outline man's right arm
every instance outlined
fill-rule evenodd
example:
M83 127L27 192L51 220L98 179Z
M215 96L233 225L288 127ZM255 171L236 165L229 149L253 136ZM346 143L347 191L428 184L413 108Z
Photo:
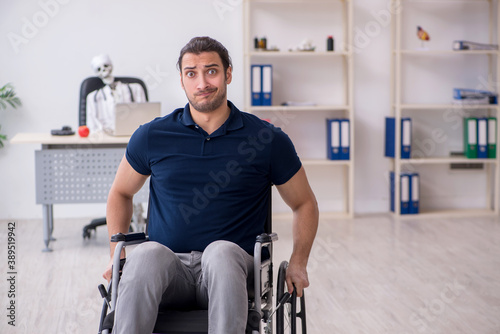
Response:
M108 195L106 219L109 237L117 233L128 233L129 227L133 212L133 197L143 186L149 175L143 175L135 171L124 156L118 168L113 184ZM103 275L109 282L111 275L111 261ZM110 243L110 249L111 259L113 258L116 243Z

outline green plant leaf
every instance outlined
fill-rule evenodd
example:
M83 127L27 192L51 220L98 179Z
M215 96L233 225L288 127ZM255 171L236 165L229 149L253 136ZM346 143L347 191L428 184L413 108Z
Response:
M12 108L16 109L17 107L22 105L21 100L17 97L16 96L13 85L10 83L8 83L2 87L0 87L0 110L5 109L10 105ZM7 136L0 133L0 148L4 147L4 145L3 141L7 140ZM0 128L1 130L1 125Z
M0 88L0 109L7 109L8 105L15 109L17 107L22 105L21 100L17 97L12 84L9 83Z

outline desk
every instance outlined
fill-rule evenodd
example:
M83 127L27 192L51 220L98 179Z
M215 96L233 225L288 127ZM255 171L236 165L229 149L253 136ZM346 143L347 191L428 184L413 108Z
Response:
M41 150L35 151L35 170L36 204L42 204L44 233L45 251L52 251L49 247L50 242L54 240L52 236L54 226L53 219L53 205L65 203L105 203L118 166L125 152L125 149L130 137L114 137L101 133L97 133L86 138L82 138L77 135L67 136L53 136L47 133L19 133L12 138L11 143L15 144L32 143L41 144ZM134 198L134 202L148 202L148 184L145 185Z

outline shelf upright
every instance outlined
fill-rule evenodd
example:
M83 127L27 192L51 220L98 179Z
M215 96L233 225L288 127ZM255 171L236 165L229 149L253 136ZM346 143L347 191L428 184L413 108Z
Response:
M347 113L348 112L351 125L350 130L350 163L347 167L348 171L348 183L346 189L348 193L345 194L346 204L345 210L351 218L354 216L354 173L355 149L354 140L355 128L354 123L355 121L353 109L354 101L354 85L353 81L354 75L353 52L352 48L353 34L353 0L343 0L345 23L344 29L346 50L347 54L344 58L347 63L347 74L346 78L347 82L345 86L346 88L346 99L348 107Z
M500 118L500 105L497 103L495 111L496 111L495 115L497 118L497 127L496 132L497 136L496 159L496 164L494 167L494 179L495 181L493 193L493 203L489 203L493 208L495 215L500 215L500 145L498 145L498 136L500 133L500 123L498 119ZM495 29L493 24L496 20L496 42L498 45L500 38L500 1L496 1L496 5L497 9L496 14L496 19L494 16L494 0L489 0L490 4L490 44L496 43L493 37ZM496 77L495 81L490 75L490 87L494 89L496 93L500 93L499 81L500 79L500 50L497 50L495 55L490 55L490 69L493 68L493 56L496 60Z
M403 9L401 0L393 0L392 8L400 8L401 10L395 11L395 19L393 25L393 36L392 43L393 49L392 54L394 66L394 72L391 78L392 82L393 114L395 118L395 138L401 138L401 91L401 64L402 58L401 49L401 39L402 11ZM396 140L395 147L395 156L392 162L393 168L395 175L395 180L399 180L399 176L401 172L401 144L400 140ZM395 181L394 197L395 201L394 209L396 215L400 215L400 205L397 205L401 190L400 182Z

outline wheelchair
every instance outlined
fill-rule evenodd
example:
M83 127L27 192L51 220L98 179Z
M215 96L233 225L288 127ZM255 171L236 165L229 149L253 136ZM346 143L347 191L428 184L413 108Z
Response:
M272 233L271 214L271 205L269 205L265 229L266 233L257 236L254 248L254 282L253 287L248 287L249 296L247 326L245 334L269 334L273 333L284 334L307 334L305 295L297 298L295 290L291 295L286 289L286 279L287 261L281 262L278 271L276 285L276 298L273 304L273 243L278 240L278 234ZM121 250L126 246L133 245L148 241L147 233L140 233L118 234L111 236L111 242L117 242L113 260L112 279L107 289L101 284L99 290L104 300L99 325L99 334L111 334L114 320L114 313L119 286L118 282L122 268L126 260L120 258ZM159 310L153 333L158 334L208 334L208 310Z

